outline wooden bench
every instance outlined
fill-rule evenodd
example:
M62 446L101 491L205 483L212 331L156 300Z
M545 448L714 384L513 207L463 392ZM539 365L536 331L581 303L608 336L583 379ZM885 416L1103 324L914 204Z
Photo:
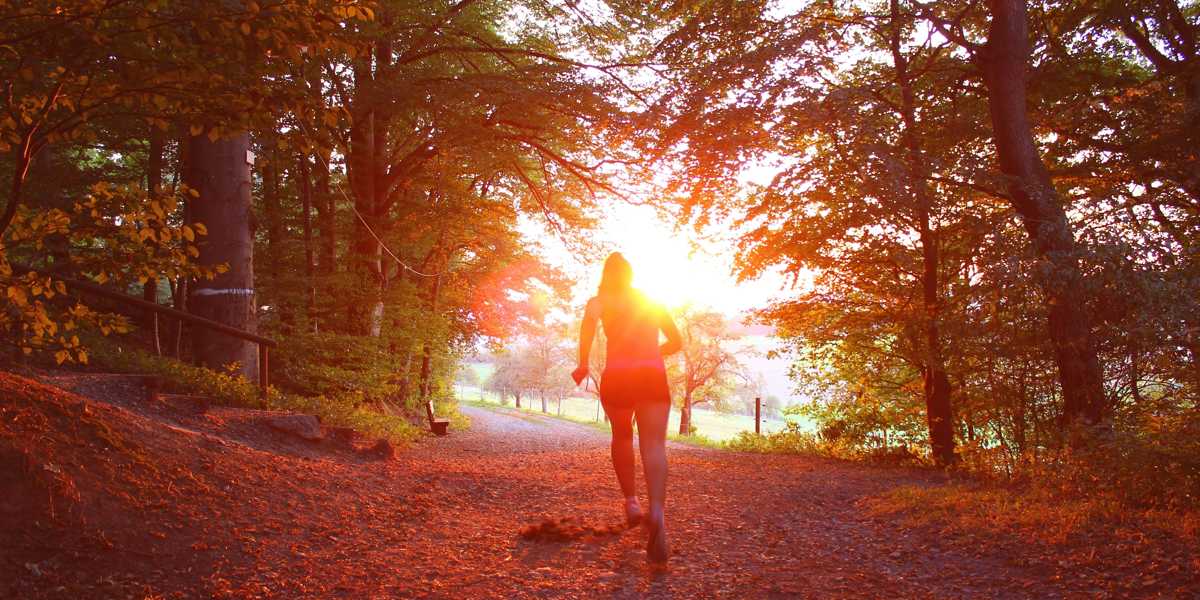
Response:
M436 435L440 436L447 435L448 431L449 419L435 417L432 400L426 401L427 416L431 431Z

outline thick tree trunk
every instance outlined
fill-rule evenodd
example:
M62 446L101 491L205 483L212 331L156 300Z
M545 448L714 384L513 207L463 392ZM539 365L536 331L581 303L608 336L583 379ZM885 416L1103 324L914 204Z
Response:
M375 72L388 64L390 54L384 54L385 44L381 42L370 47L375 60L369 55L356 61L353 66L355 93L352 108L354 115L347 155L348 175L354 198L354 235L351 247L352 255L351 266L363 288L360 301L350 307L348 316L354 331L361 335L377 336L381 334L384 310L383 299L387 281L383 260L383 252L379 237L384 236L383 221L386 171L387 167L387 113L378 105Z
M692 402L690 393L684 396L680 412L680 417L679 434L687 436L690 432L692 411Z
M354 204L355 217L352 250L352 269L358 276L358 280L364 287L360 303L350 306L349 317L355 332L361 335L380 336L383 317L383 293L386 286L386 278L384 273L382 247L376 236L381 235L382 227L377 215L377 207L373 172L374 152L364 150L351 153L358 158L351 163L352 180L356 182ZM360 141L360 146L371 148L375 145L370 141L373 135L369 135ZM371 130L369 125L362 129Z
M931 214L933 207L933 195L928 185L926 164L920 144L917 129L915 99L907 60L900 47L902 26L898 0L890 0L892 34L890 42L895 72L895 80L901 92L901 115L903 123L903 137L907 152L907 174L917 207L916 216L923 266L921 282L924 313L925 349L923 376L928 428L932 455L938 464L945 465L955 461L954 425L950 383L945 370L939 327L941 304L940 299L938 239L931 225Z
M253 237L251 215L251 182L248 134L240 134L232 138L210 141L206 135L190 137L185 180L200 195L189 203L189 220L206 224L208 235L197 240L200 255L196 262L204 266L228 265L228 270L214 279L201 281L191 290L189 302L192 313L250 332L256 332L253 259ZM255 344L201 327L193 330L193 347L197 362L212 369L222 369L235 362L238 366L236 372L253 381L258 376L257 351Z
M1064 426L1077 422L1097 423L1105 416L1106 409L1101 370L1092 336L1088 294L1084 287L1072 232L1059 196L1054 188L1036 147L1027 114L1026 74L1029 51L1027 12L1024 0L989 0L992 17L987 44L981 56L996 151L1000 169L1006 177L1010 201L1022 219L1039 260L1037 275L1048 305L1049 337L1054 349L1063 395L1063 414Z

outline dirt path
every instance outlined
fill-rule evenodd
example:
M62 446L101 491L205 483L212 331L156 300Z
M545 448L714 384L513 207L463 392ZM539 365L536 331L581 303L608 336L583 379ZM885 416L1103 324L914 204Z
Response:
M106 490L104 517L88 520L101 538L71 549L36 548L37 540L14 541L28 570L9 590L23 597L328 597L351 598L424 597L449 598L600 597L1005 598L1078 596L1088 590L1061 590L1051 577L993 555L968 553L925 535L865 516L857 501L896 485L933 483L929 474L867 467L802 457L741 454L676 445L671 446L668 520L673 556L667 570L651 569L645 564L641 529L612 533L605 528L621 523L620 499L608 461L607 434L581 425L499 409L462 408L473 421L472 430L425 441L385 462L265 436L242 411L214 409L203 415L123 399L136 396L132 390L91 408L128 439L138 439L138 453L154 457L152 468L130 463L115 474L148 469L136 495ZM544 520L569 518L600 531L563 540L524 539L521 530ZM113 520L120 510L136 516ZM1025 585L1037 582L1035 595Z

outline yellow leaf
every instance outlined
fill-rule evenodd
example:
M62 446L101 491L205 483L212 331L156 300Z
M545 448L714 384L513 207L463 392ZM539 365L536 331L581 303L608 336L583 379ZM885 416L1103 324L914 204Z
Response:
M204 129L202 125L192 125L189 129L190 134L193 136L197 136L203 133Z
M32 353L32 348L27 346L23 347L22 346L22 350L23 354L28 355Z
M183 238L189 241L195 241L195 234L192 228L186 224L181 227L181 233Z
M101 271L96 277L97 283L104 284L109 278L106 272Z
M88 364L88 356L87 352L83 350L79 350L77 353L77 360L82 364Z
M148 228L144 228L139 232L139 236L140 240L144 242L148 240L154 241L156 239L154 230Z
M69 353L63 350L55 352L55 357L56 363L61 365L69 356Z
M242 22L240 25L241 32L245 35L251 35L251 28L249 22Z
M194 258L199 257L199 252L196 247L192 245L187 245L187 253Z
M205 224L198 222L193 225L197 234L202 236L207 235L207 228Z

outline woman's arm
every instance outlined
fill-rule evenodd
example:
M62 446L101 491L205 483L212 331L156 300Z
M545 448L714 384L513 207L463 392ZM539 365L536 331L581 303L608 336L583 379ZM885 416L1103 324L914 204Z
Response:
M578 365L571 375L577 385L587 376L590 351L594 340L599 314L599 301L593 297L587 304L582 322L579 341L578 358Z
M659 321L659 326L668 340L660 346L660 351L663 356L668 356L681 350L682 346L682 341L681 336L672 318L665 308L660 306L659 309L660 314Z

